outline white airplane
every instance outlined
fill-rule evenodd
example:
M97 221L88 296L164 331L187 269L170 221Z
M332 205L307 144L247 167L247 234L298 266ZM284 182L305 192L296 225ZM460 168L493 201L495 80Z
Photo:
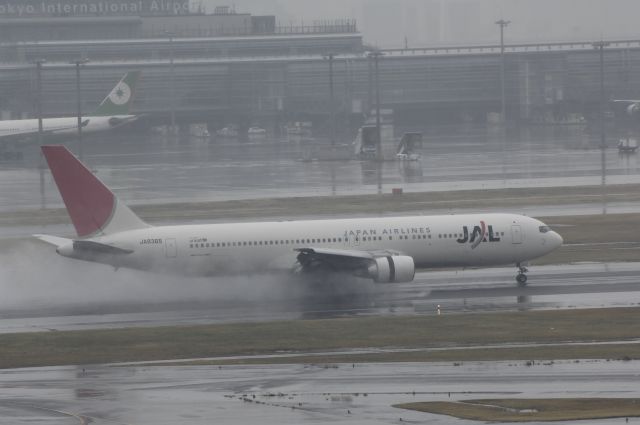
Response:
M139 116L130 114L130 107L134 99L135 89L141 71L133 71L125 74L122 78L100 104L93 114L81 117L82 132L86 134L110 130L117 128L136 120ZM7 139L25 139L32 138L38 135L39 127L38 119L23 119L19 120L6 120L0 121L0 140ZM77 134L78 122L77 116L72 117L44 118L42 122L44 136L48 138L52 136L65 136Z
M624 99L619 99L615 100L611 100L610 102L615 112L621 113L622 112L627 115L632 117L636 115L640 112L640 100Z
M341 272L368 278L381 283L408 282L413 280L416 268L454 267L470 267L515 264L520 269L516 280L522 285L527 284L525 262L552 252L562 244L562 237L539 220L520 215L495 213L459 215L368 218L192 225L151 226L141 220L65 147L49 145L42 149L79 238L70 239L46 235L33 235L57 247L56 252L65 257L122 267L160 272L203 276L288 270L303 273Z

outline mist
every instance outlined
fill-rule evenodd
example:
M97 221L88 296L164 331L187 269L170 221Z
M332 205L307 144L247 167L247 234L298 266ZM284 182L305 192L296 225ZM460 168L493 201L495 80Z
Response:
M310 0L233 0L237 12L243 13L276 15L280 25L305 23L310 25L317 21L348 18L357 20L358 27L367 43L383 47L420 46L450 44L498 43L499 32L494 22L501 18L511 21L506 38L507 42L525 42L609 39L633 37L637 34L637 17L640 12L640 2L635 0L403 0L328 0L321 2ZM217 6L231 3L218 0L204 0L203 4L209 14Z
M333 302L327 296L339 298L352 292L365 297L373 285L367 280L339 277L339 283L330 287L314 285L297 276L275 274L223 277L187 277L124 269L116 270L111 266L68 259L55 254L54 248L37 240L22 239L7 241L0 251L0 309L6 317L20 316L27 313L29 317L49 315L105 314L127 312L203 309L210 309L213 315L219 310L221 316L236 308L255 316L273 312L292 313L304 313L309 306L317 306L323 302Z

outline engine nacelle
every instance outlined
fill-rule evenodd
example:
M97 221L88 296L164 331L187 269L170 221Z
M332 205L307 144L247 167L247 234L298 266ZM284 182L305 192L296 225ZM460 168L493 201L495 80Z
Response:
M369 267L369 275L378 283L393 283L412 282L415 276L415 265L412 257L408 256L387 256L375 258L375 263Z
M109 125L113 127L117 127L125 123L125 120L121 119L123 118L115 117L110 117L108 121Z
M629 116L634 116L640 112L640 105L637 103L633 103L628 106L627 105L626 111Z

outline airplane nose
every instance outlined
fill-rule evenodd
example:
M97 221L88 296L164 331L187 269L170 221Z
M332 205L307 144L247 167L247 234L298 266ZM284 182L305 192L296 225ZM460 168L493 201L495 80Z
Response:
M554 231L553 234L553 242L556 248L561 246L563 243L563 239L561 235Z

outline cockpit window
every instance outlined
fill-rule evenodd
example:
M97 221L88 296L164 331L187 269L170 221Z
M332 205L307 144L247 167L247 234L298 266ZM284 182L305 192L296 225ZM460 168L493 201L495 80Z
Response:
M549 226L539 226L539 232L542 233L546 233L552 230L551 229Z

